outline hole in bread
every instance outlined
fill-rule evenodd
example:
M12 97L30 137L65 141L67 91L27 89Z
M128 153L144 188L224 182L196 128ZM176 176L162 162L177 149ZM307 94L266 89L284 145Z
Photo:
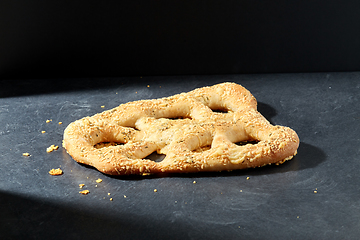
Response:
M164 160L163 159L167 156L164 154L158 154L155 150L154 152L147 156L146 159L156 162L160 162Z
M191 120L193 119L189 116L178 116L176 117L171 117L167 119L172 120L180 120L187 119Z
M211 145L205 145L207 146L203 146L193 150L191 151L194 152L200 153L211 149Z
M248 144L254 145L260 142L256 140L250 140L248 141L242 141L234 143L235 144L239 146L249 145Z
M211 108L212 111L216 113L228 113L229 111L229 109L222 107L218 107L214 108Z
M101 142L94 145L94 147L98 149L111 146L124 145L124 143L116 142Z
M140 129L136 126L135 125L129 128L132 128L133 130L140 131Z

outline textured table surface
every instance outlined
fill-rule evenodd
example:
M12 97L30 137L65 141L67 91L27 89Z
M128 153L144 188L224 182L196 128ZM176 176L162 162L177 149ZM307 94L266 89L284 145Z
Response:
M23 238L32 239L93 239L261 239L356 239L360 234L360 177L359 173L360 163L360 72L339 73L202 76L178 76L140 77L105 79L66 79L27 81L15 80L1 82L0 99L0 232L3 239ZM112 108L129 101L163 97L205 86L227 81L239 83L252 92L258 101L258 109L271 123L290 127L298 133L301 143L296 157L282 165L229 172L137 177L113 177L105 175L92 168L76 163L61 146L63 130L72 121ZM60 176L48 175L49 170L60 167L65 173ZM87 195L79 195L79 184L85 184L84 188L91 192ZM47 153L46 148L53 144L60 146L57 151ZM30 153L30 157L21 156L26 152ZM95 181L100 178L101 184Z

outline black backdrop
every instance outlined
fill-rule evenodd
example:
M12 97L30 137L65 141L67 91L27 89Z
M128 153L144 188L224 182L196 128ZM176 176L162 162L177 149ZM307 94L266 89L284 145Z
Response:
M82 1L60 1L6 0L0 2L0 78L4 79L27 78L96 77L196 74L268 73L279 72L300 72L355 71L360 70L360 1L310 0L295 1L283 0L232 0L228 1L200 0L185 1L169 0L96 1L92 0Z

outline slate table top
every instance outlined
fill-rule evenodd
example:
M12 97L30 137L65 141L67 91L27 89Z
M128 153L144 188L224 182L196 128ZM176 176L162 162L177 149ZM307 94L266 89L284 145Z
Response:
M315 73L191 76L167 76L76 79L2 80L0 94L0 227L1 239L105 239L357 239L360 234L360 160L360 72L345 72L341 73ZM293 159L279 166L269 166L254 169L215 173L177 174L160 176L146 176L114 177L102 174L95 169L79 164L72 159L61 146L63 131L69 123L83 117L92 115L130 101L163 97L222 82L235 82L247 88L258 100L258 109L271 123L290 127L298 133L301 141L298 153ZM52 176L47 173L54 168L61 168L64 173L60 176ZM91 192L87 195L79 194L79 184L85 184L84 188ZM58 150L47 154L46 148L53 144L59 146ZM30 153L29 157L22 156L26 152ZM95 182L100 178L102 183Z

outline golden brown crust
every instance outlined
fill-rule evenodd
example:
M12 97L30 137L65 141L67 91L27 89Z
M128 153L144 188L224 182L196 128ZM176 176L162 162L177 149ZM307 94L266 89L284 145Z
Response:
M88 117L83 118L72 123L65 129L63 145L71 156L78 162L93 166L103 173L114 175L120 175L171 172L190 172L231 170L263 166L269 164L279 164L292 158L296 153L299 143L299 139L296 133L289 128L280 126L273 126L256 110L257 104L256 100L248 90L235 83L224 83L209 87L199 88L187 93L183 93L162 99L144 100L123 104L113 109ZM156 151L167 156L160 162L155 162L145 158ZM235 143L255 140L256 144L248 144L240 145Z

